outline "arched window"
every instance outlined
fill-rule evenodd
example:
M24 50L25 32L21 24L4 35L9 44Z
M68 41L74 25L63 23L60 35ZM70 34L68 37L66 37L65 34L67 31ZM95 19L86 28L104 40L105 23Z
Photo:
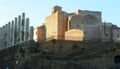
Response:
M88 15L84 16L83 20L83 24L88 25L95 25L99 23L98 19L95 17L91 15Z

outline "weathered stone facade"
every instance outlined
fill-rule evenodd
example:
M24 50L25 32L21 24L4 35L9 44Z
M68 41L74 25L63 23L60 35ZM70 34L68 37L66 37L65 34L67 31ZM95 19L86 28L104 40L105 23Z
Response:
M96 11L85 11L79 10L73 14L69 16L69 20L68 25L69 23L69 29L68 27L69 31L71 29L79 29L84 30L84 35L85 35L84 39L87 40L96 39L100 39L101 37L100 38L101 34L100 28L101 22L101 12L96 12L98 11L94 12Z
M103 22L101 27L102 33L102 40L105 41L112 41L119 42L120 40L120 36L119 38L120 34L120 28L118 26L111 24L113 23Z
M112 23L108 23L104 22L102 24L102 36L104 37L102 37L104 41L112 40Z
M81 33L80 35L82 36L80 39L77 40L83 41L83 39L87 40L94 39L100 39L101 37L100 38L101 34L100 28L101 22L101 12L90 11L86 11L78 10L74 13L67 13L63 11L62 12L62 8L58 6L54 6L52 9L52 14L50 16L46 17L45 21L46 35L46 40L47 42L47 38L51 38L51 37L55 39L62 40L60 39L65 40L66 38L65 33L68 33L70 31L70 32L75 34L75 31L73 32L71 31L72 29L81 30L82 32L82 29L84 33L82 33L80 31L79 32L77 31L76 33ZM67 37L71 37L71 36L75 37L79 37L77 36L67 34ZM40 39L42 37L41 35ZM40 36L39 34L38 36ZM94 34L95 33L97 34ZM84 38L83 36L84 35ZM39 40L39 37L38 38Z
M117 42L120 41L120 28L118 26L114 25L113 28L113 40Z
M67 20L68 14L67 13L62 11L61 7L57 6L56 6L52 8L52 15L51 15L47 17L46 17L45 21L46 31L46 38L48 38L54 36L55 39L64 39L64 35L66 34L64 34L67 29Z
M73 30L66 31L65 34L65 40L69 40L82 41L84 40L84 31L83 30L75 29L71 29Z
M45 25L43 25L34 29L34 40L38 42L42 40L45 40L46 35L45 34Z
M119 26L116 30L113 26L115 26L111 23L106 23L102 22L101 13L100 11L96 11L80 10L75 11L77 12L72 13L68 13L64 11L62 11L62 7L56 6L55 5L52 9L52 11L51 15L46 17L45 21L44 25L45 23L45 30L46 34L45 32L46 37L43 39L47 39L45 40L48 41L52 39L65 40L66 38L70 36L71 38L71 36L75 38L79 36L74 36L74 34L78 33L78 31L77 32L73 31L70 30L74 30L73 29L75 30L80 30L83 31L83 34L80 34L82 37L83 38L78 39L81 41L86 40L97 40L112 41L110 40L117 41L115 40L119 41L119 33L118 33L115 31L119 29ZM70 31L70 33L74 33L72 34L67 34L67 37L66 36L65 34L69 32ZM79 32L80 33L82 32L79 31ZM84 35L84 37L82 36L83 35ZM35 36L37 36L36 34Z

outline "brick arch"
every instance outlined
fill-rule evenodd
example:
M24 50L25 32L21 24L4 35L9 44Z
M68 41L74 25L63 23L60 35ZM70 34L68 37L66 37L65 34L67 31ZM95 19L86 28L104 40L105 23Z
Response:
M91 15L85 15L83 18L82 23L86 25L96 25L100 23L100 22L95 16Z
M72 15L74 16L69 17L68 24L68 29L77 29L77 25L83 24L82 23L82 16L76 15Z

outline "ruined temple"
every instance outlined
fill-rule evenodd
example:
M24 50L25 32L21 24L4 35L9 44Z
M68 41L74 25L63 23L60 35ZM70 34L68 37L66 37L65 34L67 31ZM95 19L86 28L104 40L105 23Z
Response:
M116 26L116 27L111 23L106 22L102 22L102 13L99 11L94 11L82 10L78 10L72 13L68 13L62 10L62 7L58 6L55 6L52 8L51 15L47 16L45 19L44 26L43 24L44 28L41 28L42 26L35 28L40 30L40 28L44 30L45 31L39 32L39 31L34 31L34 37L35 35L34 39L37 41L40 41L44 39L47 41L52 40L50 39L65 40L75 40L79 41L88 40L102 40L107 41L112 40L119 41L120 39L119 37L115 37L120 35L120 32L116 33L115 30L120 30L119 27ZM39 34L46 35L44 36L36 35ZM37 37L38 36L40 37ZM41 38L42 37L44 38ZM38 34L35 33L38 32L36 33Z

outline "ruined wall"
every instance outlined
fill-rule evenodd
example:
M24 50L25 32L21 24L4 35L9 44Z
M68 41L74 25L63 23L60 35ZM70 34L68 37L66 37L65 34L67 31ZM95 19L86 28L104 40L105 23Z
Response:
M34 29L34 39L36 42L43 41L44 41L46 36L46 31L45 33L46 29L45 31L45 25L43 25Z
M79 41L83 41L84 39L84 31L83 30L75 29L71 29L73 30L66 31L65 34L65 40L70 40Z

